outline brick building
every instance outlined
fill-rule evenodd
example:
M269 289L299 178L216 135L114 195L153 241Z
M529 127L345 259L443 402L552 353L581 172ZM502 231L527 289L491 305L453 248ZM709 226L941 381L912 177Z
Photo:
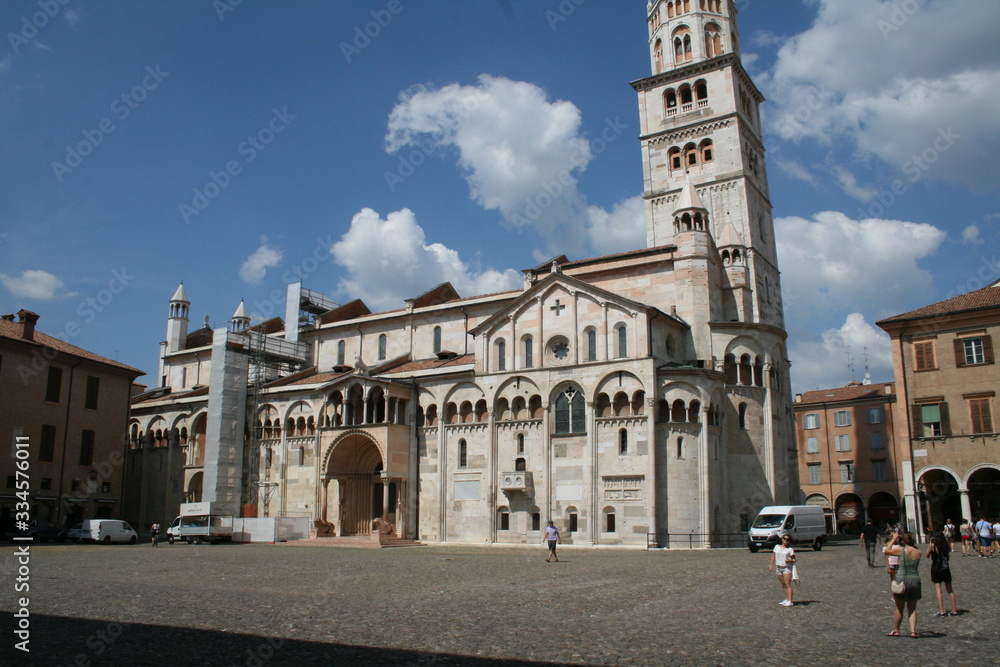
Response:
M5 485L0 491L0 524L9 527L17 500L18 482L14 454L17 442L28 442L30 514L33 519L46 519L65 526L86 518L115 518L121 516L124 450L123 435L127 424L132 381L144 372L90 352L35 330L39 315L23 309L16 315L4 315L0 323L0 433L10 440L10 455L0 458L0 478Z
M829 531L856 533L869 516L879 525L900 519L900 458L896 448L895 424L893 409L897 399L893 382L873 384L854 383L845 387L813 391L796 395L793 408L796 416L796 439L798 444L799 474L804 503L822 506L827 510Z
M902 456L902 480L909 526L937 530L945 519L1000 517L1000 436L996 424L1000 378L995 361L994 339L1000 332L1000 280L990 286L879 321L878 325L890 334L898 398L895 407L895 422Z

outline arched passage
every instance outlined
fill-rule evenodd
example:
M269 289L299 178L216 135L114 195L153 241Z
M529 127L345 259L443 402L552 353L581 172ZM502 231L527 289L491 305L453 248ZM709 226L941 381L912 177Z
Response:
M843 534L859 534L863 515L863 503L860 497L852 493L845 493L837 498L835 511L838 533Z
M932 469L921 474L918 480L919 501L921 505L920 514L923 520L922 531L939 531L947 518L961 517L961 501L957 479L949 472L941 469Z
M192 476L188 484L186 492L187 502L202 502L203 486L203 472L199 471Z
M970 521L979 519L984 516L994 519L1000 516L1000 470L990 467L984 467L972 473L968 480L968 486L970 498L970 506L974 516L967 517Z
M381 452L376 443L365 433L355 432L346 434L333 444L325 466L324 497L330 479L335 479L339 486L337 523L340 535L367 535L371 533L373 520L384 516L390 523L395 524L395 510L397 494L396 484L384 479L381 474L384 464ZM323 506L325 514L328 503L326 497Z
M868 516L881 530L886 524L896 524L900 519L898 503L893 495L887 492L878 492L869 497Z

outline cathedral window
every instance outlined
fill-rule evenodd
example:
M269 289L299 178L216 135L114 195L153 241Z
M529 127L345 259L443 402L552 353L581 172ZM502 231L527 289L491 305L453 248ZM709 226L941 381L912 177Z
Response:
M628 453L628 432L625 428L619 430L619 454L624 455Z
M458 468L466 468L468 463L467 442L463 439L459 441L458 456Z
M511 407L514 420L519 420L528 418L525 405L524 397L518 396L514 398Z
M618 324L615 328L617 336L617 358L624 358L628 356L627 335L627 328L625 324Z
M705 41L706 53L709 58L716 57L722 55L722 37L721 29L716 23L712 22L705 25Z
M517 453L522 455L525 451L525 438L523 433L517 435Z
M440 326L435 326L433 330L433 350L435 355L441 352L442 348L442 331Z
M524 368L533 368L533 340L531 336L527 336L523 339L524 349Z
M587 361L597 361L597 333L595 329L591 328L586 332L587 344Z
M615 416L629 416L629 412L630 406L628 397L625 392L619 392L614 396L613 411Z
M676 443L676 459L683 459L683 437L679 436Z
M692 60L692 46L690 29L685 26L680 26L674 33L672 37L674 52L674 58L676 65Z
M738 409L739 423L739 428L744 431L747 427L746 428L747 403L740 403Z
M672 18L676 15L675 8L675 3L672 1L667 3L667 14L668 18Z
M510 514L508 508L499 508L499 530L503 530L506 531L510 529Z
M699 401L693 400L689 406L688 415L688 423L699 423L699 414L701 407Z
M672 170L677 170L682 168L682 164L681 149L677 147L670 148L668 155L669 162Z
M692 143L685 146L686 164L689 166L694 166L698 164L698 151L696 146Z
M460 406L460 423L470 423L474 421L474 415L472 405L470 401L463 401Z
M533 510L531 513L531 531L541 531L541 523L540 512L537 511L537 508L532 508Z
M568 532L573 533L578 531L578 514L575 510L575 508L569 508L570 511L568 515L569 518L568 523Z
M386 334L381 334L378 339L378 359L383 361L386 357L387 339Z
M604 511L604 523L605 532L610 533L616 532L616 515L613 508L606 508Z
M485 399L481 399L476 403L475 410L475 422L483 422L487 421L488 416L487 405Z
M695 95L698 109L708 107L708 91L707 84L704 80L699 80L694 87Z
M517 472L526 470L526 460L522 457L518 457L515 461L515 471Z
M673 116L677 114L678 108L678 103L676 91L669 89L664 94L664 107L666 116Z
M596 416L601 418L610 417L613 415L613 410L611 401L608 395L602 392L598 395L595 408L596 410Z
M541 396L537 395L534 395L529 398L528 406L529 414L529 418L540 419L543 417L543 409L541 401Z
M685 84L680 87L678 91L680 98L680 102L682 106L682 112L686 112L692 110L693 98L693 91L690 85Z
M714 158L714 146L712 140L708 139L702 141L700 145L701 161L704 162L711 162Z
M573 385L558 394L555 403L555 434L580 434L586 432L585 415L585 402L582 392Z
M684 401L680 399L676 399L672 404L671 417L670 421L677 423L682 423L686 421L686 407Z
M346 348L346 342L342 340L337 343L337 365L345 365Z
M496 371L506 371L506 342L502 339L497 341L495 345L496 355Z
M298 466L305 466L305 449L303 445L298 448Z

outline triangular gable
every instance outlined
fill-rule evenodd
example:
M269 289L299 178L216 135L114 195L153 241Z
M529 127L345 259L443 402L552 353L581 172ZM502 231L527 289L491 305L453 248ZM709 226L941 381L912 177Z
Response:
M442 304L461 298L450 282L445 282L412 299L413 308L420 308Z
M560 285L569 291L580 291L598 300L610 302L624 309L648 312L659 312L656 308L643 304L561 273L550 273L547 277L534 284L518 298L499 311L470 330L469 333L477 337L482 333L495 330L505 325L511 316L515 316L536 299L547 294L555 285Z
M353 319L371 314L370 310L362 300L357 299L352 301L321 315L318 319L321 324L328 324Z

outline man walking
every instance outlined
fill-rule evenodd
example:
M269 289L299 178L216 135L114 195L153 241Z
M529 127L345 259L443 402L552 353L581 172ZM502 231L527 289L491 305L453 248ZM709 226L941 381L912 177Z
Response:
M865 548L866 552L867 562L869 567L876 567L874 562L876 549L879 537L879 530L870 516L861 531L861 545Z
M976 529L978 533L980 542L980 557L990 557L992 549L993 528L989 520L984 515L976 525Z

